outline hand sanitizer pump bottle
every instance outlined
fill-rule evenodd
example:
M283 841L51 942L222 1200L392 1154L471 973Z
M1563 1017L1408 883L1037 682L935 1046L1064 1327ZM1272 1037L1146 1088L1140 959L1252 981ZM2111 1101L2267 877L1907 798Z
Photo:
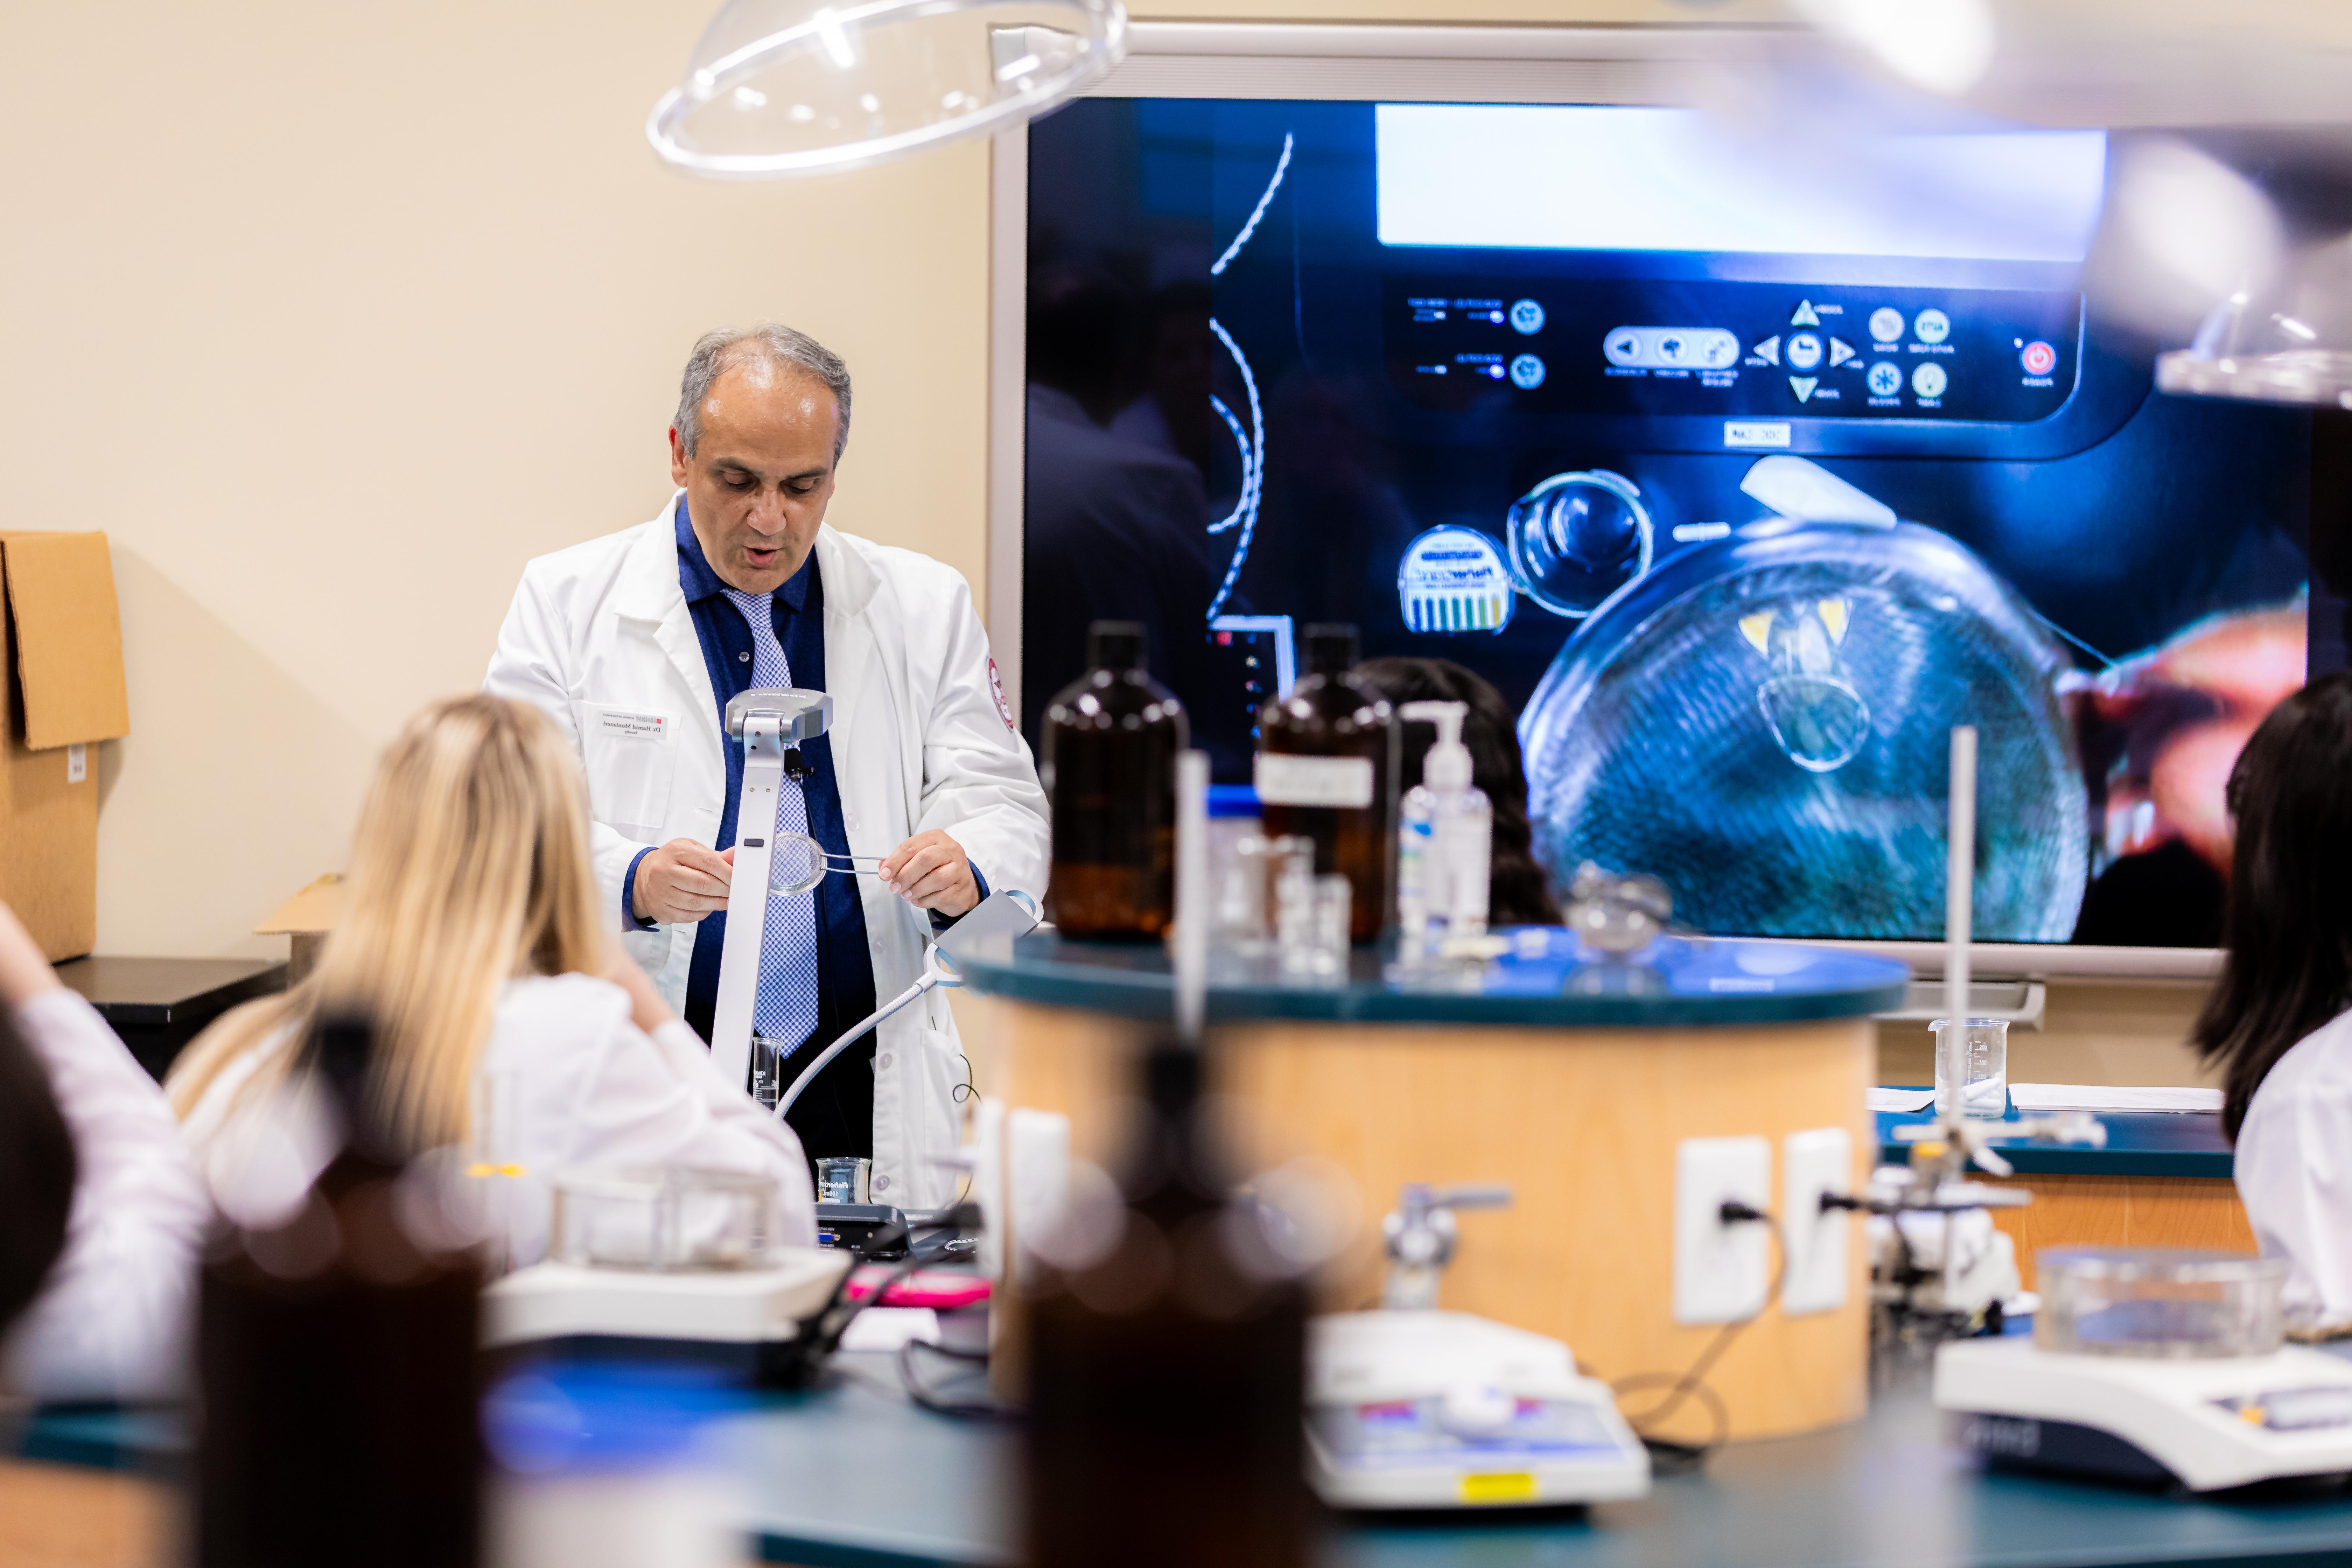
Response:
M1423 783L1406 793L1400 811L1398 903L1401 958L1409 967L1444 956L1449 942L1482 936L1486 930L1493 814L1488 797L1473 784L1472 760L1460 737L1468 705L1458 701L1422 701L1404 704L1398 712L1404 722L1424 721L1436 725L1439 738L1425 757Z

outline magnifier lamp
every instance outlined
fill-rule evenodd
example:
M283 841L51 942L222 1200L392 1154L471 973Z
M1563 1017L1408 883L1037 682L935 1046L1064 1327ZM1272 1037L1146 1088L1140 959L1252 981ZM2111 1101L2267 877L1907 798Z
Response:
M799 743L826 733L833 715L833 699L822 691L793 688L750 688L729 701L725 717L728 735L743 746L744 758L731 887L759 890L759 896L730 899L710 1038L714 1063L726 1081L740 1086L748 1081L752 1026L773 853L779 793L786 776L800 777Z
M1119 0L729 0L698 42L685 79L658 100L647 123L647 138L667 163L709 177L743 179L779 178L848 170L961 138L990 134L1025 121L1098 81L1124 54L1127 20Z
M711 1033L713 1064L730 1084L747 1085L764 925L772 898L808 895L825 875L866 870L854 857L845 865L805 834L775 831L778 795L785 780L804 774L796 746L828 731L834 707L829 694L806 689L752 688L731 699L726 712L727 733L745 750L731 888L761 895L730 897ZM822 1068L848 1045L936 986L961 984L956 962L1035 929L1042 918L1036 900L1019 889L1000 889L929 942L922 973L914 984L845 1032L806 1064L779 1100L775 1114L783 1116Z

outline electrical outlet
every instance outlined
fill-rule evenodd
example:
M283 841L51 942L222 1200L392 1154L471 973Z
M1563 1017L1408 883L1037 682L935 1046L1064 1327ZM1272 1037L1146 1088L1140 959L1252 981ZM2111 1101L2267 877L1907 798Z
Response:
M1844 1304L1848 1291L1848 1250L1853 1212L1843 1208L1822 1209L1824 1194L1846 1195L1852 1189L1853 1148L1850 1131L1843 1128L1820 1128L1788 1134L1783 1142L1781 1220L1788 1256L1780 1307L1788 1315L1829 1311Z
M1757 1221L1726 1223L1719 1213L1724 1203L1736 1201L1759 1210L1769 1209L1770 1143L1760 1136L1684 1140L1677 1147L1674 1241L1674 1313L1676 1322L1690 1324L1730 1321L1753 1315L1765 1306L1770 1242L1766 1225Z

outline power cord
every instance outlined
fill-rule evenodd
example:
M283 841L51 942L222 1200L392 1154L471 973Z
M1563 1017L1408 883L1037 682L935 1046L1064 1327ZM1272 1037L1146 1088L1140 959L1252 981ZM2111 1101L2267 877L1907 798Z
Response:
M1636 1373L1610 1383L1612 1394L1621 1396L1632 1390L1665 1386L1666 1394L1659 1404L1625 1418L1667 1474L1682 1473L1697 1468L1710 1452L1725 1441L1730 1429L1727 1408L1705 1379L1745 1329L1757 1321L1780 1296L1788 1268L1788 1246L1780 1222L1773 1214L1731 1199L1719 1205L1718 1215L1721 1224L1762 1223L1768 1226L1775 1243L1778 1266L1756 1311L1726 1323L1685 1372L1678 1375L1665 1372ZM1652 1431L1695 1396L1706 1407L1712 1419L1707 1439L1694 1446L1651 1436Z
M920 1408L946 1416L968 1420L988 1421L1018 1419L1019 1412L992 1399L960 1400L942 1396L935 1386L927 1384L917 1375L914 1366L915 1352L925 1352L949 1360L984 1366L990 1362L987 1352L945 1346L920 1341L910 1341L900 1348L897 1359L898 1369L908 1397Z

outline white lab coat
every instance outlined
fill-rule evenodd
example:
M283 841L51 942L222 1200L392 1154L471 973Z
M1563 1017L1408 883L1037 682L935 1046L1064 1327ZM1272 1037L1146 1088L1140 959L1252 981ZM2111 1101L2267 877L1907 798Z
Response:
M14 1025L42 1064L74 1145L78 1166L64 1250L44 1280L40 1293L0 1344L0 1386L38 1400L150 1400L176 1397L184 1392L197 1262L213 1216L205 1194L181 1147L177 1123L160 1089L85 999L61 988L35 996L15 1010Z
M520 1179L482 1194L497 1206L486 1217L513 1268L541 1261L548 1248L554 1177L580 1168L679 1163L770 1176L778 1184L783 1243L805 1247L815 1243L813 1179L797 1137L740 1089L721 1081L704 1046L681 1021L671 1020L648 1036L633 1022L627 993L601 976L571 973L517 978L502 988L475 1072L500 1083L505 1121L498 1156L521 1168ZM255 1075L296 1046L295 1032L283 1028L222 1068L180 1125L180 1137L216 1207L248 1225L298 1203L339 1146L314 1085L268 1096L248 1090Z
M1047 864L1046 803L1029 752L1004 708L985 633L961 574L929 558L824 528L814 546L824 585L826 686L835 701L831 746L852 855L881 858L915 833L939 827L955 838L991 886L1044 895ZM638 850L679 837L712 844L725 803L724 742L712 685L678 579L673 498L650 521L533 561L525 568L484 683L488 691L533 702L557 721L583 755L591 803L593 854L603 899L618 925L622 880ZM935 1163L960 1142L954 1089L965 1075L952 1015L937 990L881 1026L875 1060L874 1189L877 1200L916 1209L941 1206L954 1195L955 1173ZM867 876L858 879L878 1000L888 1000L918 978L929 920ZM624 935L624 942L674 1005L682 1006L698 921Z
M2283 1303L2290 1324L2352 1328L2352 1012L2346 1012L2295 1044L2273 1066L2253 1095L2235 1143L2234 1178L2262 1254L2288 1260Z

